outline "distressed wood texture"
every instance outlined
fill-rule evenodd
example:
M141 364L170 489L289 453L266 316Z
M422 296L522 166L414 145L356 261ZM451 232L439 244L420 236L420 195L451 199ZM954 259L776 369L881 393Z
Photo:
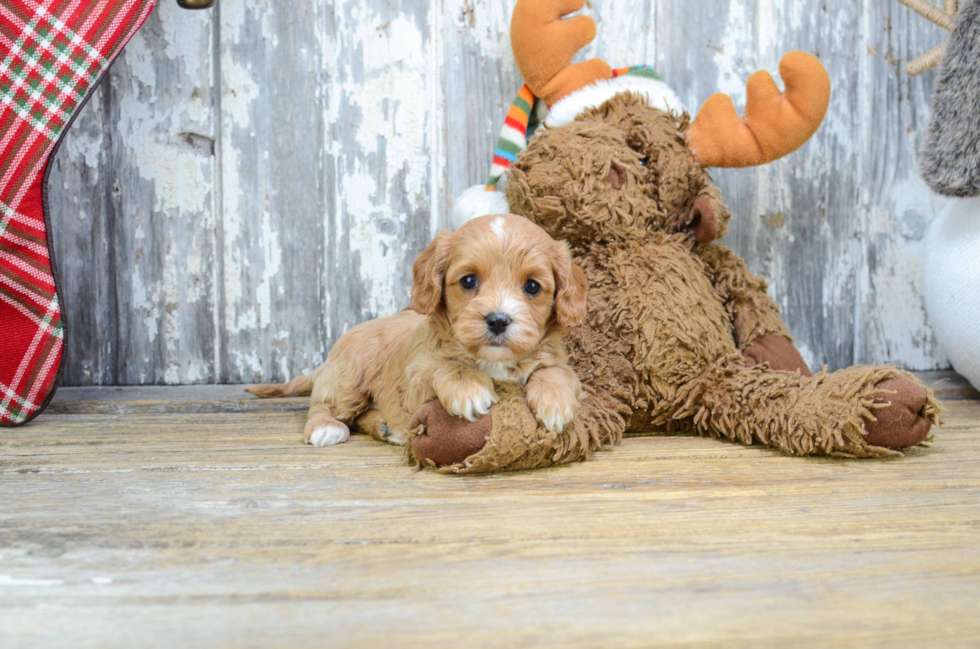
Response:
M66 383L86 384L192 383L214 381L216 282L213 273L215 250L215 202L214 113L211 16L178 9L174 3L162 1L110 71L71 129L54 162L50 188L51 214L58 265L67 304L68 334Z
M494 476L450 476L414 471L402 463L400 449L355 435L347 444L318 450L300 443L306 399L242 400L225 386L66 389L58 395L50 413L29 428L0 432L0 647L450 646L692 646L975 647L980 641L980 546L975 533L980 523L980 401L950 401L945 425L930 448L914 448L899 460L804 460L715 440L690 437L636 437L579 465Z
M65 382L78 385L279 381L317 366L338 336L358 322L407 306L411 262L445 221L455 195L484 180L503 115L522 81L509 51L508 23L514 0L381 0L224 3L208 12L187 12L165 0L123 55L67 137L53 176L53 218L71 329ZM726 241L766 278L811 366L891 362L917 371L947 368L924 314L920 277L923 231L942 205L915 173L915 151L927 125L934 71L910 80L901 68L905 60L940 43L946 35L894 0L828 3L824 0L702 0L694 13L689 0L592 0L599 36L578 58L602 56L615 65L654 63L692 112L714 91L726 91L741 106L746 78L756 69L776 71L781 53L800 48L820 56L835 85L827 120L814 139L798 152L765 168L717 171L716 178L735 217Z

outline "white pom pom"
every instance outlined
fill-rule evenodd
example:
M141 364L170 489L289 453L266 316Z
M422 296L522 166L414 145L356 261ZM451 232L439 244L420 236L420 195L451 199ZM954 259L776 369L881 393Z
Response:
M474 185L466 190L455 200L450 214L449 225L454 231L470 220L482 216L488 215L509 213L509 208L505 195L499 191L487 191L484 185Z

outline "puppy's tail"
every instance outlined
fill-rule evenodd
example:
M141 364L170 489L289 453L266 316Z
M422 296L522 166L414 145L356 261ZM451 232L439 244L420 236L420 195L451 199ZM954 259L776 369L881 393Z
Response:
M260 398L290 397L293 396L306 396L311 394L313 383L313 378L309 375L303 375L295 378L288 382L280 384L255 385L244 389L246 391Z

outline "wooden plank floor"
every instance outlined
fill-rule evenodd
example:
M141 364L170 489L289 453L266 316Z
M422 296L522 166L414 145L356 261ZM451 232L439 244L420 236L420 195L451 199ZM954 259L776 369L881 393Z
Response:
M66 390L48 413L24 429L0 429L0 647L63 646L434 646L592 645L622 647L660 645L724 646L814 644L844 646L976 646L980 641L980 401L953 401L934 443L898 459L863 461L788 458L768 450L691 437L633 438L585 464L526 473L467 478L415 472L401 463L400 450L356 436L340 447L314 449L297 442L304 420L303 399L266 402L238 399L238 388Z

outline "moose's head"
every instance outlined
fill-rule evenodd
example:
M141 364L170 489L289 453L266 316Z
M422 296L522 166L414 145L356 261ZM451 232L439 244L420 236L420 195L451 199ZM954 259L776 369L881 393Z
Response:
M584 0L518 0L511 23L512 50L531 94L545 102L549 110L546 120L511 164L506 196L511 210L539 224L554 237L568 240L572 244L644 236L651 231L690 231L698 242L705 243L725 235L730 214L705 169L712 167L741 167L765 164L796 150L810 138L821 123L829 102L830 84L825 68L814 57L801 51L784 55L779 67L786 90L781 93L769 73L759 70L748 79L745 115L739 118L731 99L720 92L709 98L692 121L666 85L648 68L613 69L599 58L571 65L572 55L595 37L595 23L586 15L564 20L562 16L582 8Z

